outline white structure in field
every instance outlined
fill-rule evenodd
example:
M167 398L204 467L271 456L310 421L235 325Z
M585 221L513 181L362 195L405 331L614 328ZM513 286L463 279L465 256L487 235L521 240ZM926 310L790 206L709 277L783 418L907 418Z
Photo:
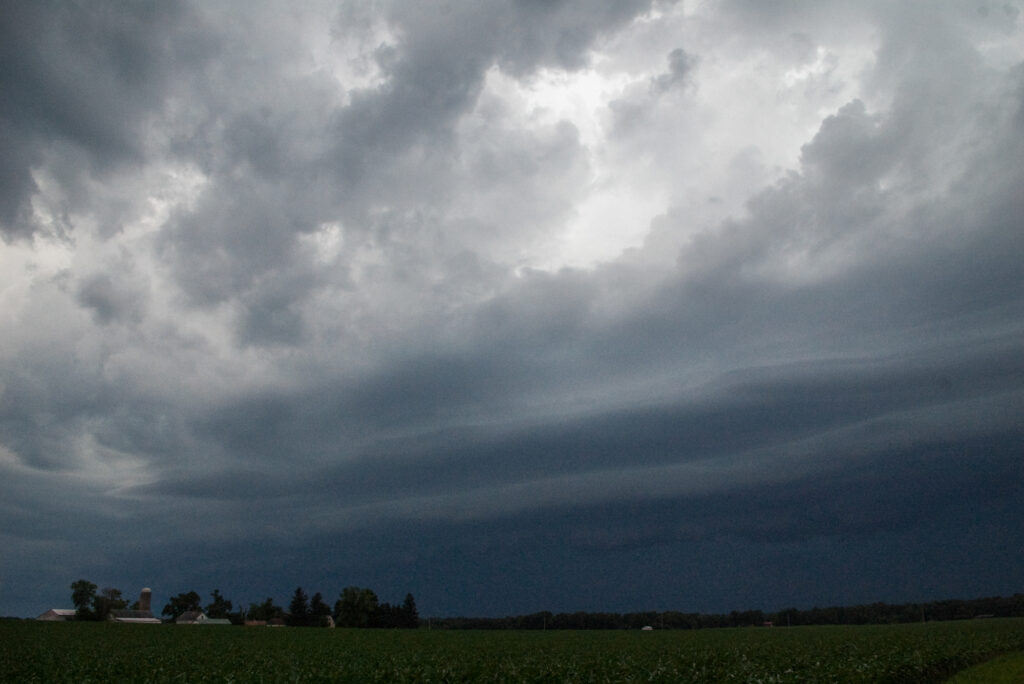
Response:
M183 625L231 625L230 620L223 618L210 618L200 611L189 611L179 616L175 621L176 624Z
M38 616L36 619L42 621L69 621L75 619L76 611L75 609L51 609Z
M161 620L152 615L151 608L151 591L148 587L141 590L137 609L133 610L127 609L117 609L111 610L108 616L108 621L123 623L148 624L161 624ZM76 609L59 609L55 608L46 611L35 619L43 621L69 621L76 619Z
M150 608L151 604L151 589L147 587L142 589L139 597L137 610L121 609L111 611L108 619L114 622L136 624L161 624L161 620L153 615Z

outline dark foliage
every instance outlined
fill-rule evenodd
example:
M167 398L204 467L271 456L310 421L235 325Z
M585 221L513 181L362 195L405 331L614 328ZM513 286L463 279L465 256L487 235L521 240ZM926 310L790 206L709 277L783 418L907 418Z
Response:
M310 622L310 610L308 597L301 587L297 587L289 606L289 612L286 621L289 626L309 626Z
M219 589L215 589L211 594L211 602L205 608L205 612L208 617L218 619L231 618L233 613L233 605L231 601L226 599L220 594Z
M70 585L72 592L72 601L76 611L76 619L83 620L89 620L96 619L92 607L93 602L96 596L97 585L94 584L84 579L79 579Z
M323 600L322 593L318 592L313 595L309 605L309 619L308 624L312 626L324 627L329 625L328 619L331 618L331 609Z
M176 620L180 616L186 612L197 611L201 611L200 598L199 594L194 591L190 591L173 596L162 610L162 615L167 616L172 620Z
M110 587L105 587L93 600L93 609L94 619L99 620L106 620L111 611L124 609L128 604L122 597L122 592L118 589Z
M499 618L483 618L461 617L431 619L431 628L454 629L639 629L646 626L662 629L689 629L764 626L783 626L841 624L856 625L940 621L992 617L1024 617L1024 593L1008 597L995 597L966 600L947 600L924 603L896 604L877 603L851 606L815 607L804 611L794 608L768 613L759 610L735 611L725 614L682 613L678 611L625 613L556 613L545 612Z
M416 628L419 623L415 600L411 593L407 594L402 604L380 603L376 595L371 589L356 587L345 587L334 606L334 618L337 625L341 627L406 628Z
M258 604L254 603L250 605L247 618L251 620L262 621L269 621L283 618L285 614L283 608L275 604L272 598L268 597L263 603Z
M112 611L122 609L127 606L127 602L123 599L121 590L111 587L106 587L97 593L97 586L87 580L81 579L71 583L73 605L76 607L76 620L97 621L106 620Z

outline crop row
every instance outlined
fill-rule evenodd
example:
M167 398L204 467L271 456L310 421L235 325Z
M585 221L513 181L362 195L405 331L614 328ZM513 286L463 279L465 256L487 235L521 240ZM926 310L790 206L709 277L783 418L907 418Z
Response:
M480 682L918 682L941 681L955 672L1003 652L1024 649L1024 618L906 625L851 627L760 628L647 632L630 631L576 632L329 630L20 622L0 623L0 681L39 682L98 682L113 681L158 682Z

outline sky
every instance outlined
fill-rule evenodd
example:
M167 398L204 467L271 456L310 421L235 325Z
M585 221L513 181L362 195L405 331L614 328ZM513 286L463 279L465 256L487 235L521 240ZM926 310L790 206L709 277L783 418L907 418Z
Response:
M32 616L70 603L70 583L80 578L133 595L149 585L156 608L180 592L218 590L238 606L272 597L285 606L297 585L332 602L344 586L366 586L391 603L413 592L422 616L499 616L539 611L744 610L1010 595L1024 588L1024 1L493 0L39 2L6 0L0 20L0 615Z

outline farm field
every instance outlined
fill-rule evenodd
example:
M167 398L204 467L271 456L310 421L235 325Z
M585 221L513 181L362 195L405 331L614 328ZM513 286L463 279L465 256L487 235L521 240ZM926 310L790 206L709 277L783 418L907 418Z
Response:
M519 682L941 682L957 672L1006 652L1024 650L1024 619L997 619L890 626L755 628L685 631L451 631L153 626L83 623L0 622L0 681L35 682L201 682Z

